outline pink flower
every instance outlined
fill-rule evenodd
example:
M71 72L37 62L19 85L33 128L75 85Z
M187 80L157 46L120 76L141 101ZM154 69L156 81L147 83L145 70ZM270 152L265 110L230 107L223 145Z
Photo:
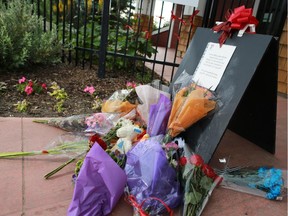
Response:
M105 122L105 118L106 119L104 114L102 113L97 113L93 115L94 118L96 123L101 127L102 127Z
M28 96L29 95L32 94L33 90L34 89L30 86L28 84L25 88L25 90L24 90Z
M84 92L89 92L90 95L91 93L91 95L95 92L95 88L93 86L89 87L91 86L86 86L84 90Z
M168 150L172 149L171 150L175 149L176 151L178 149L178 145L176 143L172 142L168 143L165 145L166 150L167 149Z
M28 86L32 87L33 85L33 81L31 80L29 80Z
M47 90L47 86L46 83L44 83L40 86L42 86L42 88Z
M19 85L20 84L25 82L26 80L27 79L23 76L22 78L18 80Z
M134 82L127 82L126 85L126 87L130 88L134 88L138 85Z

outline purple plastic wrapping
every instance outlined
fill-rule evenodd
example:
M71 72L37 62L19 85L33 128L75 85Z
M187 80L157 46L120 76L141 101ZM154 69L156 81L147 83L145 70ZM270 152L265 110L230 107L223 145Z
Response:
M149 117L148 122L147 131L150 137L155 136L162 134L165 134L167 129L167 125L169 117L171 110L172 104L169 98L162 94L161 93L159 99L157 103L150 106Z
M125 168L125 171L127 175L127 182L129 189L131 195L135 196L137 203L141 203L144 200L150 197L155 197L160 199L166 203L172 209L180 205L183 197L180 189L180 185L177 179L176 172L168 163L165 153L160 144L164 136L157 136L141 142L139 143L127 153L127 160ZM156 215L164 212L166 209L158 200L148 199L143 206L143 209L149 209L149 215Z
M72 200L68 209L67 216L78 216L82 215L97 216L107 215L110 213L117 203L124 191L124 188L126 184L127 178L125 173L104 150L98 144L94 144L86 156L86 157L79 173L76 183ZM117 179L115 182L115 177Z

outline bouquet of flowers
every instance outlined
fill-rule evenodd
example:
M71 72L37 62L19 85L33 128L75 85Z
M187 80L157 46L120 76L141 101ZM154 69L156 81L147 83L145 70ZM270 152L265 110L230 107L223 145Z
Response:
M113 127L113 123L118 121L116 120L118 120L120 116L117 114L107 113L103 113L99 112L101 113L94 113L93 115L86 117L85 122L87 126L87 127L85 130L85 132L94 133L96 133L100 135L104 135Z
M102 105L102 107L101 112L106 113L118 113L122 115L122 116L128 113L132 110L136 108L136 106L135 104L131 104L128 100L127 102L127 98L129 95L133 90L134 89L122 89L124 90L119 90L114 92L109 98L109 99L105 101Z
M132 149L127 154L127 160L125 170L127 177L127 184L129 189L129 193L134 199L134 204L136 203L141 207L141 211L145 211L147 215L158 215L167 211L167 207L174 209L182 203L183 194L180 187L180 183L177 179L176 172L169 164L164 151L161 146L163 136L159 135L140 142ZM134 210L139 212L139 208Z
M185 169L183 173L183 177L185 184L184 206L183 215L186 216L200 216L204 208L207 203L210 196L215 187L221 182L222 178L217 175L214 171L209 165L205 164L201 156L196 154L192 154L189 159L189 163L187 163Z
M74 215L108 215L112 210L115 206L124 192L124 188L126 184L127 179L125 173L104 150L98 144L94 144L88 153L85 158L81 169L77 178L75 187L73 197L68 210L67 215L71 216ZM116 175L117 179L114 179Z
M80 155L84 152L86 152L88 148L87 144L88 138L83 136L81 136L71 133L66 133L64 134L59 136L54 140L52 142L48 144L47 148L46 148L42 150L29 151L25 152L1 152L0 154L0 158L13 158L26 156L47 155L57 155L63 157L67 157L72 158L76 156Z
M272 200L282 200L285 193L284 177L283 179L284 172L281 169L262 167L257 168L253 167L240 168L232 168L224 170L223 175L223 181L221 185L226 188L232 189L263 197Z
M82 114L78 115L74 115L67 117L63 117L47 119L37 119L33 120L33 122L38 123L40 123L55 127L62 129L69 132L77 132L79 133L84 131L86 127L85 120L89 115L90 114Z
M166 92L159 90L149 85L140 85L135 88L137 94L139 98L142 103L137 106L137 111L142 119L147 124L150 117L150 111L151 105L158 103L161 94L167 97L168 98L170 98L170 94Z
M182 88L175 96L173 103L171 112L168 123L168 141L175 137L189 127L204 117L212 110L216 108L216 102L213 97L212 93L208 90L204 88L197 86L194 82L187 87Z
M161 93L159 99L156 104L152 104L150 107L148 123L147 128L147 133L148 133L150 137L162 134L164 135L166 130L169 117L171 110L171 102L169 98L162 94Z
M184 140L178 137L172 141L164 145L165 147L166 153L168 160L172 167L174 167L178 175L177 176L178 182L180 182L181 186L184 190L184 199L183 216L199 216L202 212L207 203L209 198L215 187L219 184L222 179L223 178L219 177L209 165L205 164L201 156L193 153L192 154L189 148L190 147L185 144Z

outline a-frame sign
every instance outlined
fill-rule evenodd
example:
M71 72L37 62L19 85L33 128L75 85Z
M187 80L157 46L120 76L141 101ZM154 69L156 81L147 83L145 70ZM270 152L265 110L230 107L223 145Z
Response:
M266 150L272 153L276 152L275 151L276 121L277 99L277 81L278 59L278 43L273 37L268 35L250 34L245 33L241 38L236 35L232 38L228 38L225 44L236 46L234 53L215 92L222 105L216 112L201 120L189 128L181 134L193 151L201 155L207 163L210 160L225 132L228 128ZM208 42L218 43L219 34L215 33L210 29L198 28L177 71L173 80L175 81L180 74L185 70L188 74L193 74L200 60Z

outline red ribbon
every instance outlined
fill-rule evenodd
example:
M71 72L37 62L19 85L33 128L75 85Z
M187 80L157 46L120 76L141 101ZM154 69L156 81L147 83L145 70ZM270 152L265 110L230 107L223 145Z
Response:
M138 212L140 216L149 216L149 215L146 211L145 212L142 208L144 204L147 200L152 199L159 201L166 209L169 215L169 216L173 216L173 212L165 202L160 199L156 197L150 197L145 199L140 203L142 204L138 204L135 196L131 195L125 197L125 200L133 206Z
M171 19L174 20L178 19L179 18L175 15L174 14L172 10L171 12Z
M250 24L254 24L257 25L258 21L252 14L253 11L252 8L246 8L243 4L242 6L235 8L234 11L230 10L230 9L226 12L225 17L226 21L218 25L213 27L212 30L217 32L222 31L223 31L218 39L221 47L224 43L225 43L226 39L232 35L232 30L239 30L243 29L246 25Z
M195 10L192 15L191 15L189 19L190 20L190 24L193 28L194 23L193 25L194 18L200 11L199 10Z
M126 24L125 27L127 29L131 29L129 30L133 31L133 29L130 25Z

